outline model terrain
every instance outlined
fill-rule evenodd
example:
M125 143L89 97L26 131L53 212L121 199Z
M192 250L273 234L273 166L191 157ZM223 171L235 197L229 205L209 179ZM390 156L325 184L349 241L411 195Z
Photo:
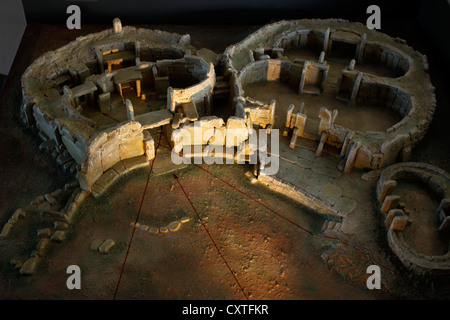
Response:
M40 139L39 151L52 155L61 172L73 178L53 191L35 197L30 203L12 211L1 232L0 258L3 298L100 299L123 298L154 299L324 299L450 298L450 173L428 163L411 161L416 146L426 135L437 108L427 58L401 40L358 24L339 19L283 21L267 25L220 53L191 45L191 36L143 28L125 27L115 18L113 28L83 36L34 60L21 77L23 103L15 109L26 128ZM252 140L260 137L263 128L272 137L278 133L276 142L268 138L267 154L280 160L277 170L260 160L261 146ZM81 267L82 290L68 290L66 268L72 264ZM367 268L373 264L381 268L381 290L367 289ZM182 140L180 132L201 133L201 139ZM206 155L219 162L214 164L194 161ZM192 161L175 165L174 153ZM231 147L232 155L217 151L226 146Z

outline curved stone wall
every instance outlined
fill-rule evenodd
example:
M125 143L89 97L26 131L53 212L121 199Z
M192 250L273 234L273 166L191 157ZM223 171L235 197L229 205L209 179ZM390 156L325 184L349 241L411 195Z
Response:
M231 76L231 91L235 96L235 105L242 90L241 80L248 81L254 78L263 79L264 71L252 76L245 75L254 63L262 67L266 62L255 61L255 56L276 59L283 67L289 59L283 56L283 51L293 47L310 48L318 54L323 50L325 60L328 54L332 54L332 44L347 41L355 46L355 55L348 58L356 60L356 68L359 63L377 64L392 69L395 77L386 77L355 70L352 82L354 99L358 103L369 101L382 104L395 110L402 116L402 120L384 132L356 131L336 125L330 130L327 141L340 148L340 152L343 162L342 168L349 172L353 167L377 169L394 163L398 160L407 161L412 149L424 136L433 117L436 106L434 88L430 82L426 57L405 44L402 39L390 37L375 30L370 30L362 24L338 19L328 19L326 20L308 20L282 21L265 26L238 43L227 48L224 54L224 66L227 74Z
M81 37L54 51L46 53L31 64L22 76L23 104L21 110L22 119L28 125L37 129L45 144L54 144L56 149L65 156L63 161L70 163L69 169L77 174L82 189L89 191L99 178L118 162L145 154L150 160L153 140L145 129L166 124L172 119L176 106L185 103L193 103L195 108L209 114L211 107L211 98L215 84L214 66L203 58L191 55L195 50L190 44L190 36L140 28L125 27L116 29L111 29ZM156 92L156 98L167 97L167 112L159 111L134 117L133 105L127 112L128 120L122 121L112 118L117 124L100 125L84 114L77 99L97 101L99 111L105 115L105 109L101 106L102 99L106 97L108 110L113 108L109 96L115 94L120 98L116 91L122 95L121 84L136 80L153 85ZM119 63L119 68L129 68L121 76L125 80L119 80L116 70ZM137 97L140 97L141 84L136 82ZM123 95L119 102L125 109L124 100Z
M406 267L419 274L450 274L450 237L449 240L449 247L447 253L442 255L426 255L416 250L408 244L404 237L403 232L410 226L411 222L406 213L399 207L400 201L400 197L393 194L398 179L406 178L423 182L442 199L441 205L448 202L450 197L450 175L443 170L427 164L407 162L392 165L384 169L377 183L376 191L380 213L383 220L383 224L387 230L387 239L390 247ZM446 232L446 230L441 230L444 223L441 226L439 232ZM435 214L440 214L438 207ZM424 237L423 241L427 241ZM445 217L440 217L444 220Z

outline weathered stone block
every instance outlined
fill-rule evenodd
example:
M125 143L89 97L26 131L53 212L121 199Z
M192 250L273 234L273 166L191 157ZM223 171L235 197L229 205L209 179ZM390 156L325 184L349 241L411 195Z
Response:
M390 229L394 231L403 231L407 225L408 221L409 221L407 217L405 216L398 216L394 218L390 226Z
M65 231L59 230L57 231L55 231L51 237L50 240L54 242L60 242L64 241L65 237Z
M396 195L388 195L390 196L386 196L383 203L381 208L381 212L384 214L388 213L389 211L390 210L398 208L398 206L400 202L400 196Z
M6 223L3 228L1 233L0 234L0 238L4 239L8 237L9 233L10 233L13 226L11 223Z
M98 251L99 248L102 243L104 243L104 240L95 239L90 243L89 250L94 251Z
M106 92L99 95L98 95L97 99L97 103L99 107L101 112L107 114L110 112L111 108L111 101L110 92Z
M226 141L226 127L223 127L215 129L214 134L208 142L208 144L213 145L225 145Z
M31 275L34 273L37 263L39 260L39 258L38 257L35 257L28 259L22 266L19 273L27 275Z
M439 227L439 231L446 231L450 230L450 216L446 216L442 221L441 225Z
M120 150L117 139L106 142L102 147L101 150L101 156L102 170L103 172L107 170L111 167L121 159L120 154Z
M143 134L142 134L126 139L122 139L119 148L120 159L122 160L142 155L145 152L144 147L143 138Z
M226 137L226 144L228 147L235 146L239 146L243 141L247 140L248 136L248 129L245 123L244 119L233 116L228 119L226 127L227 128Z
M148 131L149 130L144 130L144 142L143 140L144 146L145 154L147 158L149 161L155 158L155 144L154 140Z
M384 181L379 192L378 200L381 202L383 202L386 196L392 195L392 194L394 190L397 185L397 182L394 180L387 180L385 181Z
M389 227L391 224L394 218L398 216L402 216L404 215L404 211L400 209L391 209L393 210L389 210L388 214L386 216L385 223L386 227Z
M99 251L104 254L107 254L115 244L114 240L110 239L108 239L99 246Z

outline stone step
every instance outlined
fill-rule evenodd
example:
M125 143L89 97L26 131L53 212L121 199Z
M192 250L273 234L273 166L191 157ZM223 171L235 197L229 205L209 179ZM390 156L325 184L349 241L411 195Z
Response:
M334 220L326 220L323 225L322 230L322 232L334 232L336 233L340 231L341 229L342 223L338 221Z
M228 81L218 81L220 82L216 82L215 87L215 88L219 89L217 88L225 88L229 89L230 86Z

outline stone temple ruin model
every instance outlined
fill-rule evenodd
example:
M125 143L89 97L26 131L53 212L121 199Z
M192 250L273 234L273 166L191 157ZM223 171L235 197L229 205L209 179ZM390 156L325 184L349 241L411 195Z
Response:
M36 199L30 208L18 209L4 227L1 236L7 241L14 224L34 210L55 220L55 227L40 231L37 247L28 260L12 262L21 274L32 274L46 247L53 242L62 242L80 203L90 197L99 197L120 177L133 169L148 166L155 157L159 131L174 146L171 134L180 128L194 130L194 121L200 121L202 130L213 129L202 141L203 150L208 144L225 145L227 129L243 129L264 128L271 132L276 128L280 133L280 158L288 160L275 175L267 174L267 167L258 162L248 175L253 181L284 194L319 213L334 218L326 221L323 234L345 234L345 227L357 205L354 200L333 183L338 175L347 175L355 170L364 169L363 180L376 182L378 221L386 243L408 271L420 276L446 276L450 271L449 233L450 229L450 175L443 170L424 163L407 162L413 149L426 133L436 109L434 89L430 82L426 57L407 45L402 39L390 37L360 24L336 19L283 21L265 26L238 43L227 48L223 54L217 54L205 48L197 50L190 43L190 36L127 26L123 28L119 19L115 19L111 29L81 37L55 51L46 53L31 64L22 77L23 104L20 108L21 117L26 125L32 127L43 141L40 148L51 153L63 170L75 173L78 182ZM435 232L445 239L446 251L439 255L427 255L417 250L403 237L414 223L396 191L397 179L406 178L424 182L439 196L440 204L434 211L438 221ZM250 133L246 133L234 140L235 160L242 156L244 161L258 152L258 146L248 142ZM315 162L323 158L324 154L332 155L336 162L334 166L324 168L331 178L325 182L315 177ZM215 106L220 103L227 105L231 115L227 119L215 116ZM310 168L311 176L301 176L294 171L301 166ZM305 147L313 151L315 158L306 159L301 156ZM65 204L56 209L51 206L65 196ZM290 90L289 95L276 91L282 86ZM115 244L110 242L102 246L108 248ZM374 113L387 115L376 118Z

